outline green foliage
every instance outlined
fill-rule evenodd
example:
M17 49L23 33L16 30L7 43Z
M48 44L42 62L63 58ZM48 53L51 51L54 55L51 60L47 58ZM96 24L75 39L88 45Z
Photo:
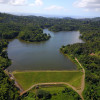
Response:
M8 60L7 52L3 49L7 47L8 42L4 40L1 40L0 43L0 100L18 100L19 95L18 90L14 85L13 81L10 80L8 76L4 73L3 69L7 68L11 63L9 59Z
M39 29L26 30L21 31L18 37L23 40L32 42L37 41L38 41L38 42L47 40L51 37L49 36L51 35L43 34L43 30L38 28Z
M4 69L8 67L11 63L9 59L5 58L4 58L0 56L0 68L3 68Z
M32 42L36 41L38 42L47 40L51 37L49 36L51 35L43 34L43 29L42 30L41 27L43 28L45 26L44 24L42 26L42 23L44 23L43 21L43 18L34 17L30 18L32 17L21 17L9 15L4 14L0 14L1 19L0 28L0 38L3 39L12 39L16 37L17 37L23 40ZM44 18L45 19L44 21L47 19ZM46 25L47 26L47 23Z
M63 93L67 93L67 95L72 96L73 96L75 100L81 100L80 96L76 93L74 91L73 92L71 88L66 88L61 92Z
M42 99L46 100L51 98L51 95L48 91L40 90L41 89L37 90L36 95L39 99L44 98Z
M25 94L27 95L23 95L22 97L19 98L22 100L37 100L35 98L35 94L30 92L29 92L27 93Z
M84 99L87 100L99 100L100 96L100 87L98 87L94 85L87 85L87 86L84 92Z
M0 56L2 52L3 54L3 51L4 53L3 48L6 48L8 44L9 43L5 40L0 40Z
M8 76L5 75L2 69L0 69L0 100L17 100L19 96L19 93L16 91L18 91L16 87L14 86L13 82L9 80Z

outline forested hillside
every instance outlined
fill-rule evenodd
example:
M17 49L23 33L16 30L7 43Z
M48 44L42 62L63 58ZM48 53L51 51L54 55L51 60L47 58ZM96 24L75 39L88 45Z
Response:
M77 57L85 69L86 71L86 76L85 78L86 84L84 92L84 99L87 100L99 100L100 96L100 21L98 22L89 23L85 25L82 25L80 28L81 35L82 34L80 38L81 38L86 42L82 44L82 43L73 44L73 45L62 46L62 48L60 49L64 54L68 54L69 55L73 58Z
M14 86L14 82L11 80L9 78L4 72L3 70L8 67L11 63L9 59L8 58L7 53L4 48L6 48L8 43L6 40L0 40L0 100L17 100L19 98L19 94L18 89Z
M16 38L31 42L38 41L38 42L47 40L51 37L49 36L51 35L43 34L43 29L45 28L49 28L49 30L54 31L72 31L79 30L81 34L80 38L84 40L85 43L79 43L71 45L63 46L62 47L60 50L65 54L67 54L74 58L75 57L77 57L82 64L86 71L86 83L85 90L83 95L84 95L85 100L98 100L99 97L100 99L100 19L99 21L100 18L88 19L81 19L63 18L64 19L56 18L48 18L32 16L16 16L8 14L4 14L0 13L0 100L17 100L19 97L17 88L15 87L13 82L9 79L7 75L6 76L3 70L8 67L11 63L11 62L8 57L7 52L3 49L6 48L7 48L8 43L8 39L11 39Z
M50 37L50 35L45 34L47 33L43 34L43 29L40 27L42 27L41 25L44 18L39 17L41 18L36 17L32 16L34 17L29 16L31 17L24 17L9 15L4 14L0 14L0 38L3 39L11 39L16 38L16 37L26 41L34 42L34 41L38 42L48 40ZM39 20L41 20L40 22L39 24Z

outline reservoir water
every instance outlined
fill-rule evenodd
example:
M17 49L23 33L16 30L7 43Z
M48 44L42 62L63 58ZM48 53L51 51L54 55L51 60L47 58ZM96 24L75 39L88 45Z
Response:
M65 45L77 43L81 43L83 42L80 38L79 40L80 32L78 31L72 31L64 32L66 31L56 32L52 32L47 29L44 29L44 33L49 33L51 36L52 37L48 40L44 42L40 42L30 43L23 41L21 41L17 39L15 39L9 42L8 49L7 48L8 56L12 61L12 65L8 67L9 72L10 71L19 70L76 70L76 65L65 56L61 53L60 53L59 49L60 49L62 45Z

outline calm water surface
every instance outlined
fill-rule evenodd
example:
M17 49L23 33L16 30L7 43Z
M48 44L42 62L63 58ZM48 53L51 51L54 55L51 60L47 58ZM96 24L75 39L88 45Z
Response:
M8 54L8 56L11 60L12 58L12 64L9 68L8 66L8 70L12 71L17 70L74 70L76 69L76 65L72 62L65 56L61 53L60 54L59 47L60 49L62 45L64 45L76 43L80 43L84 42L80 39L79 38L80 34L79 31L63 32L64 31L59 32L55 32L55 33L48 30L49 29L44 29L44 33L49 33L51 36L52 37L48 40L44 42L38 43L29 43L15 39L9 42L8 49L7 48Z

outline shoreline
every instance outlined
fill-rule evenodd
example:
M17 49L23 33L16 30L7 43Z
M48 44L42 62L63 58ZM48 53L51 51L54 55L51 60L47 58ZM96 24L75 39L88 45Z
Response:
M68 59L72 61L72 64L73 62L76 66L76 70L78 71L82 71L83 69L76 59L76 57L70 57L72 56L68 54L64 54L62 51L61 53L63 53L63 55L67 57Z
M12 73L18 73L31 72L79 72L79 70L70 70L72 71L68 70L21 70L23 71L19 70L14 70L16 71L12 71Z

